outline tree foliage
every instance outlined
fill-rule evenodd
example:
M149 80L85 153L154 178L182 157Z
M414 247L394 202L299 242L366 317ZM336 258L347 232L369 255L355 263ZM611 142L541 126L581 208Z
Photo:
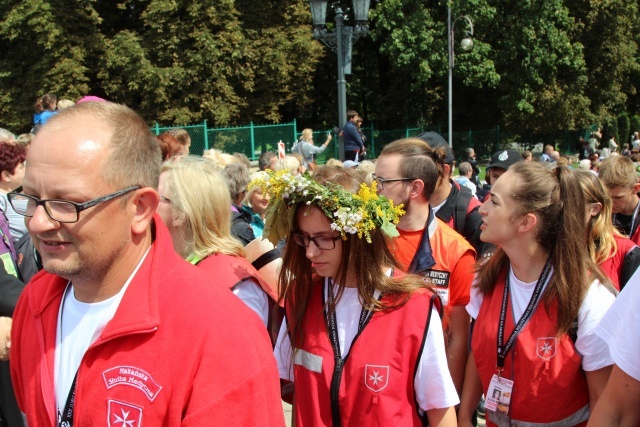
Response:
M19 131L29 130L35 98L49 91L73 99L90 93L132 106L150 122L172 125L207 121L213 126L298 120L301 126L324 127L337 125L336 90L336 55L312 37L309 3L299 0L119 0L113 3L94 0L0 0L0 126ZM369 22L370 34L354 45L353 72L347 76L348 107L357 110L380 129L420 124L440 124L446 129L448 84L447 7L451 7L454 19L464 15L473 19L475 48L467 53L456 47L453 74L454 130L498 126L513 133L576 128L640 114L640 24L638 0L519 0L382 0L372 2ZM455 42L457 46L467 30L465 19L456 20ZM331 31L333 16L329 11L328 26ZM341 6L346 10L350 2L341 0Z

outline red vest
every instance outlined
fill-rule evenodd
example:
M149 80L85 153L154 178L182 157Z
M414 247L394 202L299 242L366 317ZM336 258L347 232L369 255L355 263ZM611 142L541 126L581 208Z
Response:
M506 359L502 376L514 380L514 387L511 398L510 415L512 420L534 423L548 423L560 421L576 415L578 421L562 425L587 425L583 415L588 416L589 395L585 375L581 368L581 357L567 333L557 338L557 303L552 303L547 314L543 298L529 320L523 327ZM472 347L475 362L486 395L492 376L497 373L497 333L505 284L505 274L503 272L492 294L485 295L473 330ZM503 340L507 340L515 326L511 305L509 300ZM487 426L496 425L487 419Z
M637 245L628 238L615 236L614 237L617 248L616 254L613 256L607 259L599 265L605 275L609 278L616 289L620 292L620 276L624 263L624 258L630 250L634 248Z
M427 291L414 293L406 304L399 308L382 312L374 312L359 335L354 340L342 370L342 375L336 375L335 381L340 378L336 405L332 408L332 398L331 389L335 366L335 360L323 309L324 280L316 279L313 283L312 295L305 314L303 343L298 348L295 358L294 369L296 426L336 426L332 421L332 411L338 410L342 426L423 426L423 420L419 414L414 389L414 380L417 364L421 356L430 318L432 293Z
M219 285L232 289L242 281L248 279L252 279L257 282L273 302L278 300L278 296L275 291L262 279L259 273L246 258L235 256L218 254L208 256L200 261L197 266L204 269L214 275L213 277L218 280L224 279ZM221 271L226 272L224 277L219 276Z

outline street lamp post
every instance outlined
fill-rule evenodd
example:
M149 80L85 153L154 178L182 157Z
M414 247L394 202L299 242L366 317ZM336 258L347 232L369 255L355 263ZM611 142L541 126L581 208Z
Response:
M452 118L453 102L453 85L452 81L453 75L453 69L455 65L455 54L454 50L455 38L455 23L461 18L467 21L469 29L461 42L461 48L465 51L469 51L473 49L473 24L471 20L468 16L464 15L457 17L452 23L451 9L451 5L449 2L448 9L448 56L449 60L448 73L448 139L450 147L453 148L453 122Z
M346 83L345 74L350 74L350 57L353 44L361 37L368 33L367 23L370 0L353 0L353 9L355 21L355 26L344 26L345 14L340 6L335 8L335 19L336 27L335 32L329 33L325 26L328 0L309 0L314 25L313 34L314 38L321 41L328 47L337 54L338 70L338 103L339 127L343 128L346 123L347 108L346 99ZM344 161L344 139L339 138L339 158Z

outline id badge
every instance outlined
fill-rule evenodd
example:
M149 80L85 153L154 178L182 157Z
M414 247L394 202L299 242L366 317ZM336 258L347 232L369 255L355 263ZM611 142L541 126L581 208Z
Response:
M513 387L513 381L503 377L494 374L491 380L485 399L485 405L487 416L493 423L501 427L505 427L510 426L509 408Z

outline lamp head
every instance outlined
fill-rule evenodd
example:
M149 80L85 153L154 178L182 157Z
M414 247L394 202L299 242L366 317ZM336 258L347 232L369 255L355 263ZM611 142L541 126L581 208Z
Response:
M325 25L326 21L327 10L327 6L328 0L309 0L309 3L311 11L313 22L314 27L321 27Z
M467 51L471 51L474 47L474 43L472 38L468 36L461 40L461 46L462 50Z
M368 20L368 14L370 6L370 0L353 0L353 8L354 18L356 22L364 22Z

